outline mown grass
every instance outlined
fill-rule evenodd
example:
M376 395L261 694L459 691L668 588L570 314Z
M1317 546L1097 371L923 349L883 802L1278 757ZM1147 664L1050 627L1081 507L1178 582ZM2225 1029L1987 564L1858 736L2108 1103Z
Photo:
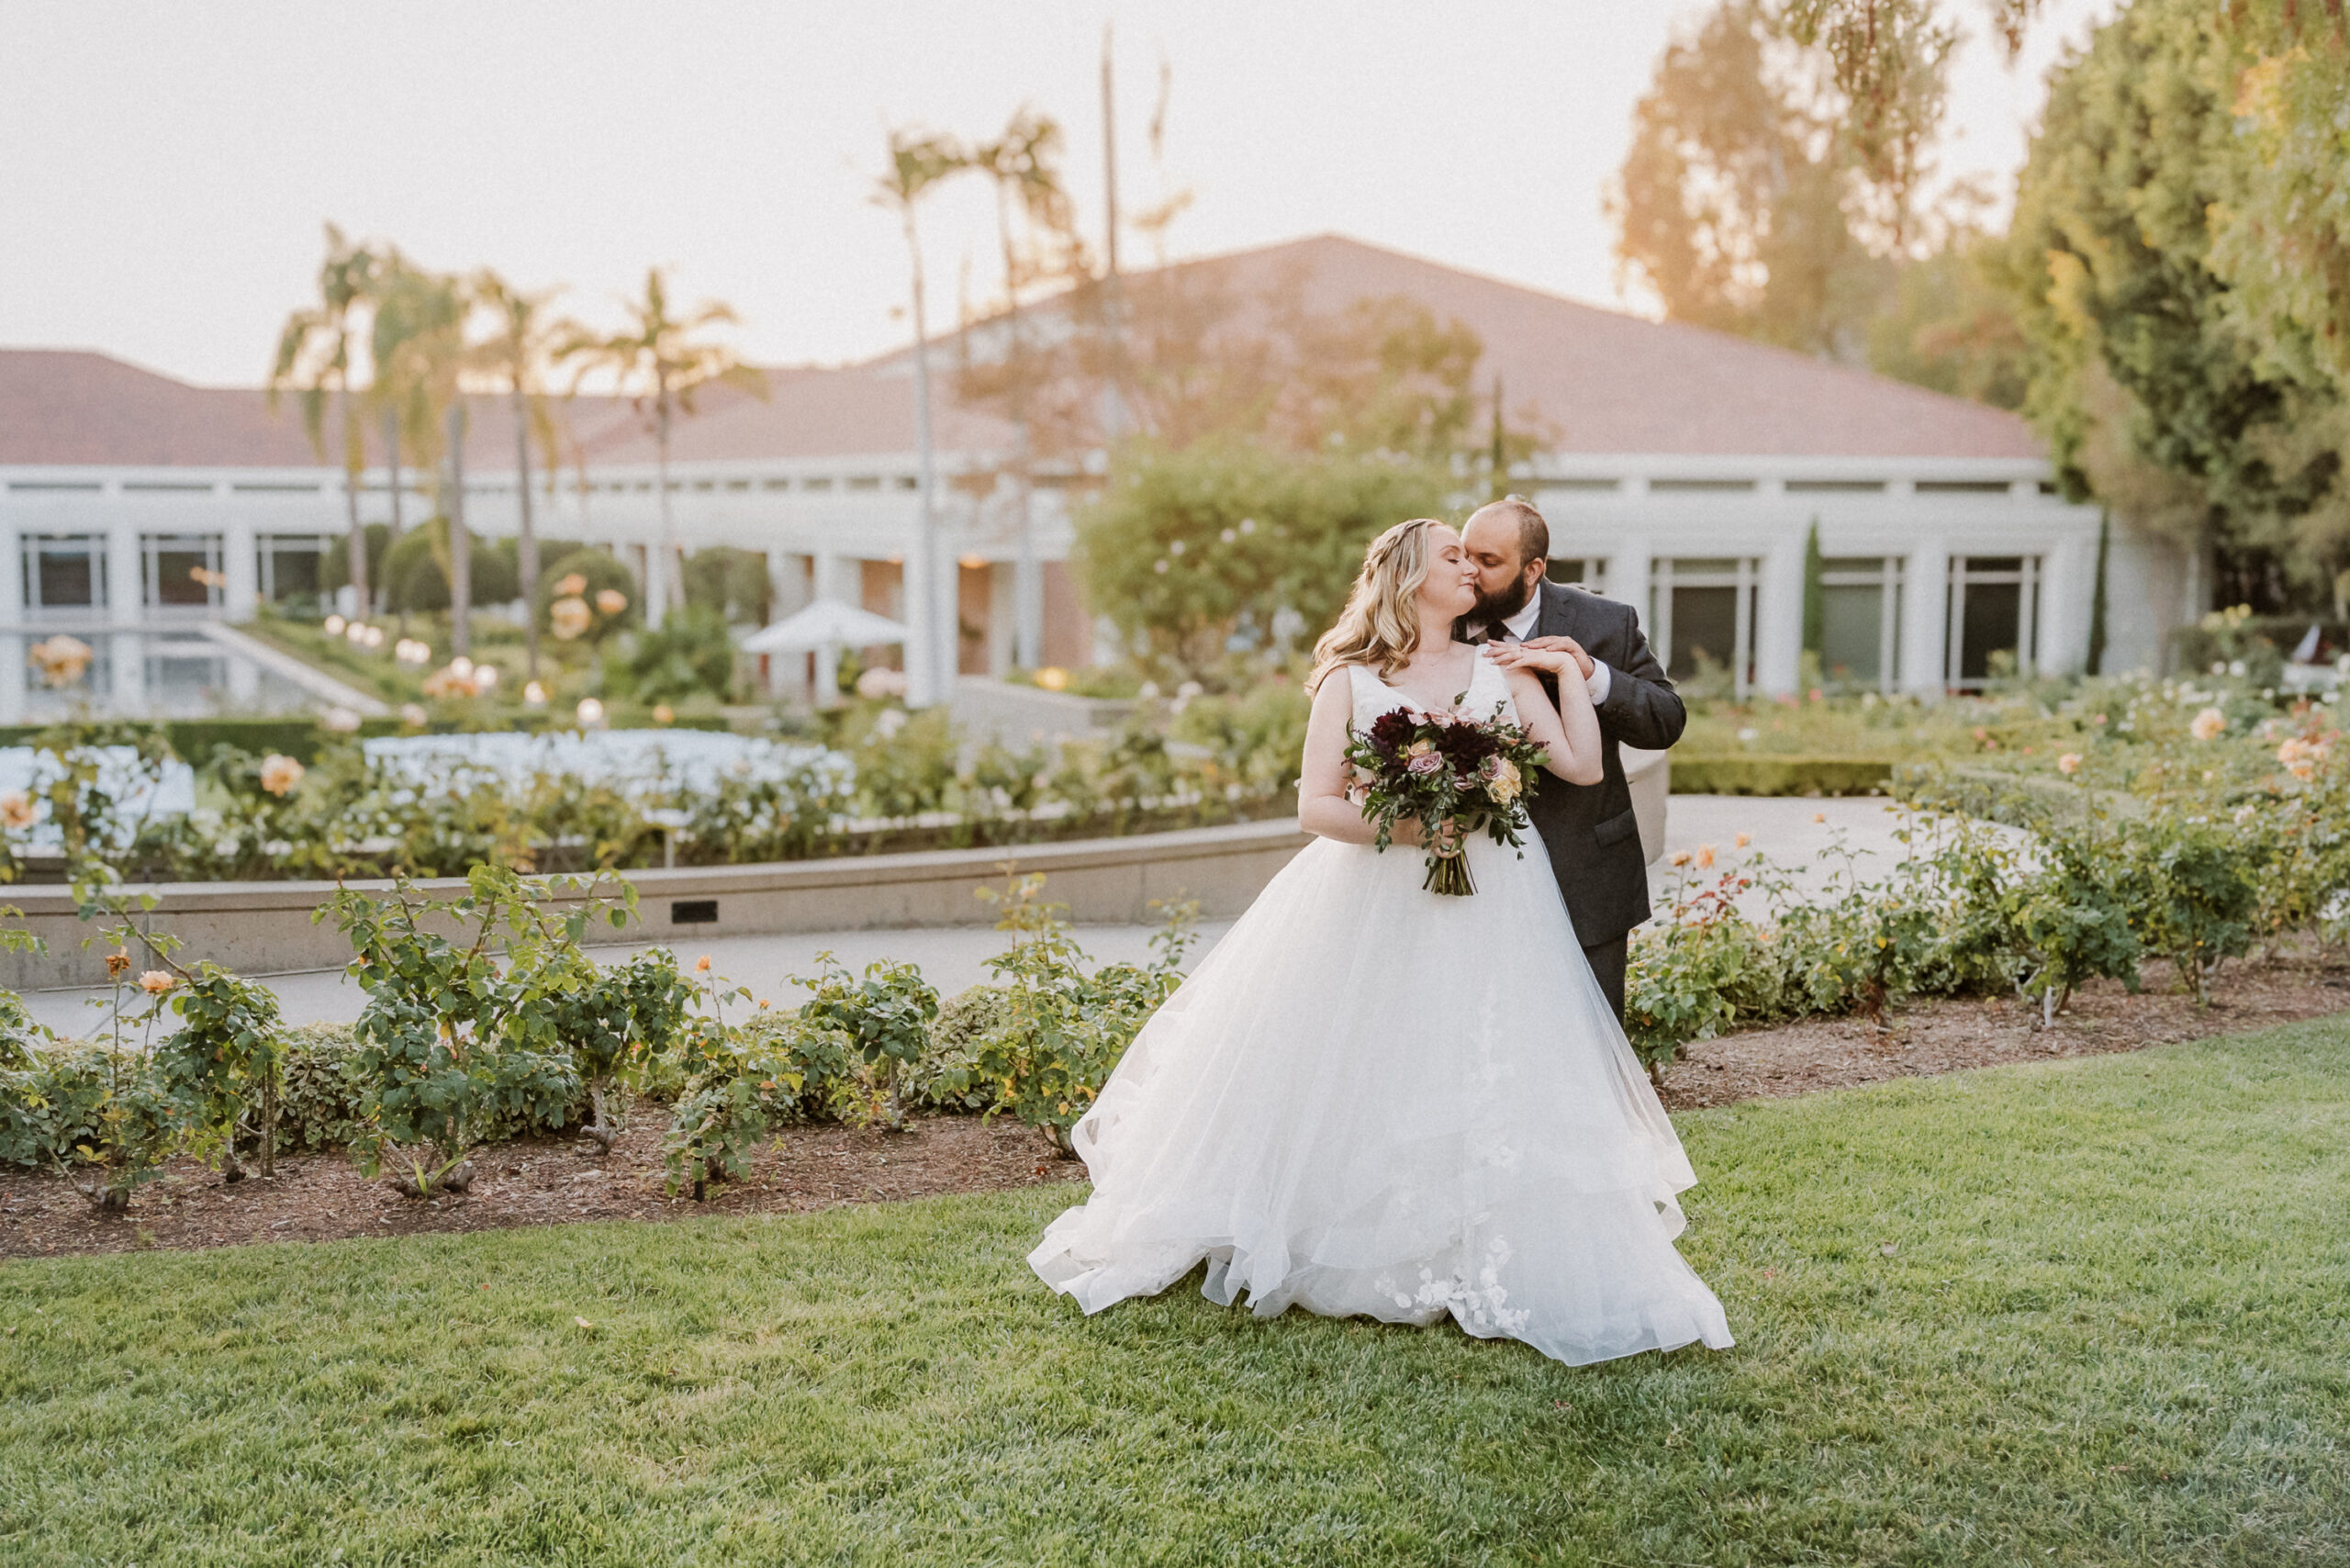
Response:
M1573 1370L1457 1334L1219 1311L1186 1288L1085 1321L1028 1276L1022 1254L1068 1189L692 1226L622 1226L8 1264L0 1270L0 1560L26 1562L849 1562L2276 1563L2350 1562L2350 1022L2328 1021L2239 1039L1753 1104L1681 1119L1702 1174L1684 1249L1725 1298L1740 1347Z

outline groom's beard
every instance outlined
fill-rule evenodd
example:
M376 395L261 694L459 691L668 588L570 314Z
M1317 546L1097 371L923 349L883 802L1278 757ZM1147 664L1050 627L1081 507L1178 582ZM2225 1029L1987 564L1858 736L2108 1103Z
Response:
M1521 572L1505 590L1496 595L1488 595L1481 590L1474 607L1463 620L1463 623L1473 632L1495 625L1520 612L1528 603L1532 592L1532 585Z

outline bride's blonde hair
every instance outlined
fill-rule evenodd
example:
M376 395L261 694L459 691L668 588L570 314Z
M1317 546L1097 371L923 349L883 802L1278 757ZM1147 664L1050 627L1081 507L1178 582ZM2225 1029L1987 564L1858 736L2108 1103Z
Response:
M1415 600L1431 566L1430 531L1449 526L1436 519L1420 518L1395 524L1371 543L1340 618L1315 644L1315 666L1305 684L1311 695L1333 669L1358 663L1372 666L1383 680L1400 671L1417 649L1421 626Z

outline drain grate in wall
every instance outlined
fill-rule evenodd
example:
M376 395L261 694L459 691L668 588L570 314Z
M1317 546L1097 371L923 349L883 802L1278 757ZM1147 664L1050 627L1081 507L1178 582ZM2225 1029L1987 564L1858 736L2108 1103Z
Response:
M712 924L718 921L718 902L714 900L673 901L670 907L670 919L673 925Z

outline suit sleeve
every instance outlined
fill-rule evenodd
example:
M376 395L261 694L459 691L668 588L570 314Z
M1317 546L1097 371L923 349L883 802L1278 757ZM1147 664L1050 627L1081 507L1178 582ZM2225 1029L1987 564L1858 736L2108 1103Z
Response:
M1622 660L1608 660L1613 667L1607 699L1596 711L1606 734L1620 744L1651 750L1667 749L1677 742L1686 726L1686 710L1640 631L1636 611L1627 607L1617 640Z

